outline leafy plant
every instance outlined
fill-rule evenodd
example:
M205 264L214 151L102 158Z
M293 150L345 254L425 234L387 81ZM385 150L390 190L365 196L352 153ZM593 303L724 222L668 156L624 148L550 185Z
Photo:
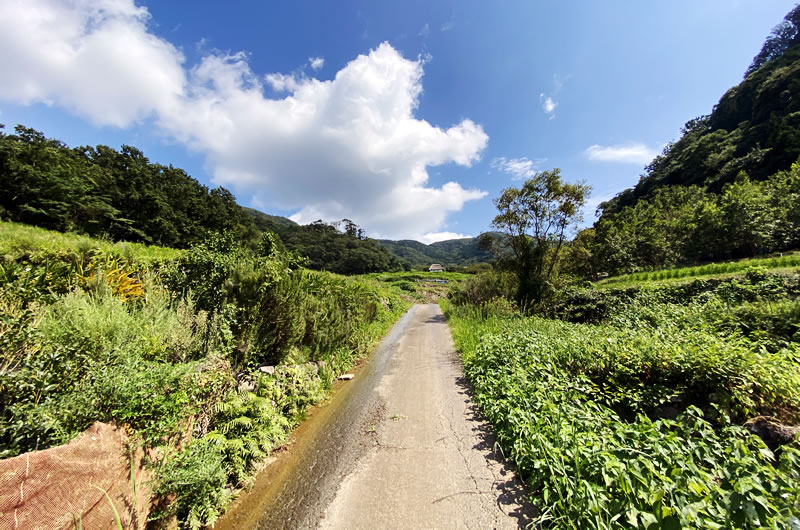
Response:
M573 324L465 305L442 303L480 408L493 425L500 444L526 482L539 515L536 523L553 528L726 528L789 527L800 524L800 446L784 445L777 456L736 422L759 413L775 414L790 422L798 419L800 404L797 349L782 349L770 355L746 339L725 337L698 318L709 307L666 304L655 293L613 313L608 325Z

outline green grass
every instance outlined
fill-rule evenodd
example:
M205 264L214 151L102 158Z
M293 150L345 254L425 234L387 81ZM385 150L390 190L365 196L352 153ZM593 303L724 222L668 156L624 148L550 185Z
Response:
M443 271L445 272L434 273L418 271L402 271L400 272L395 272L373 273L361 276L364 278L373 279L383 282L392 282L404 280L409 281L420 281L422 282L436 280L446 280L450 282L455 282L462 281L473 276L472 274Z
M396 272L374 273L359 276L359 278L380 288L387 289L396 294L419 303L432 302L446 296L450 289L475 275L465 273L449 272L432 273L417 271ZM443 284L442 280L448 282Z
M50 256L62 256L66 254L82 254L97 250L105 254L116 255L145 264L161 262L175 258L181 254L181 250L135 243L105 241L77 234L57 232L18 223L0 221L0 258L10 261L24 259L44 259Z
M607 287L621 288L626 287L633 287L650 283L664 283L714 277L724 278L743 274L748 268L755 267L768 269L774 272L792 272L800 268L800 253L794 252L775 257L756 258L730 262L714 263L698 266L674 268L655 271L646 271L611 277L595 282L595 286L600 288Z

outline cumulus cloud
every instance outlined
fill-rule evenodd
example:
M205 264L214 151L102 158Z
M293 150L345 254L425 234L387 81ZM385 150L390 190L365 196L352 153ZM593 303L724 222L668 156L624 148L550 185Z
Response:
M324 58L322 57L310 57L309 60L309 64L313 70L317 70L321 69L324 65Z
M20 104L42 103L64 107L98 125L124 126L160 111L184 93L183 56L172 44L149 33L146 25L150 16L146 8L136 6L132 0L77 0L70 2L51 0L4 0L0 5L0 69L0 99Z
M452 163L468 167L479 159L489 140L482 127L467 118L445 129L414 117L422 90L424 58L406 59L387 42L351 61L330 80L319 80L296 73L257 74L250 68L247 54L212 52L191 68L183 66L184 58L173 45L147 31L148 11L129 0L8 0L0 4L0 70L0 99L25 104L39 102L64 107L99 124L123 127L151 116L161 131L206 156L214 181L267 206L296 211L292 218L300 222L349 218L366 227L374 236L426 238L440 232L448 214L460 210L465 202L486 197L486 192L449 182L439 187L428 186L428 167ZM281 97L264 95L267 85Z
M655 150L642 143L629 143L609 146L593 145L589 147L585 150L584 155L590 160L595 161L637 164L643 165L648 163L659 153Z
M543 110L552 120L555 116L555 110L558 104L551 96L540 93L540 102Z
M493 158L490 164L491 168L510 174L513 180L524 180L535 176L538 172L536 168L545 159L531 160L526 157L508 159L504 157Z
M277 92L294 91L300 86L295 75L278 73L271 73L264 76L265 81L269 84L272 89Z

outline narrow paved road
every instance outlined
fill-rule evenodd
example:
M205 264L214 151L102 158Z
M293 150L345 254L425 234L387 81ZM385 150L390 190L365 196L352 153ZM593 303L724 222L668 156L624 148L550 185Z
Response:
M392 330L367 366L322 409L322 417L309 419L311 433L298 432L298 447L290 447L291 457L274 465L290 469L270 478L270 484L249 494L259 499L247 499L222 521L224 527L252 527L243 511L259 510L258 528L384 529L389 528L523 528L532 515L523 489L494 448L494 439L487 424L476 415L446 321L437 305L415 305Z

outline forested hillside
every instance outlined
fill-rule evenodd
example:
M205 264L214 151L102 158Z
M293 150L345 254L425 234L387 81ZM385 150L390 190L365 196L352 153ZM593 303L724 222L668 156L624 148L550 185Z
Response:
M362 274L376 272L398 271L408 268L408 264L399 259L376 241L366 237L364 230L351 221L346 219L335 223L326 223L320 220L307 225L297 225L287 219L258 213L256 222L277 233L286 248L308 258L307 267L317 270L324 270L341 274ZM280 220L282 218L292 225Z
M261 232L276 232L287 249L307 258L306 267L313 269L348 274L401 270L404 264L379 244L366 238L363 230L350 221L330 225L322 222L301 226L284 217L270 215L237 205L234 195L224 188L209 189L181 169L152 162L137 148L125 145L119 151L103 145L71 148L59 140L48 138L40 132L18 124L14 134L5 134L0 128L0 218L64 232L71 231L118 241L139 242L183 249L203 240L208 234L226 232L255 249Z
M442 264L446 267L466 265L489 262L493 257L490 251L480 245L478 238L465 238L437 242L428 245L414 240L378 240L380 244L386 247L399 258L409 263L412 267L416 268L436 263Z
M599 206L600 217L592 228L582 231L568 249L565 268L576 275L596 279L601 273L616 274L748 257L800 248L800 166L796 165L800 152L800 6L793 8L773 31L747 71L744 81L725 93L710 114L690 120L682 130L682 135L649 164L637 185Z
M700 185L716 193L735 180L740 171L745 171L753 180L762 180L779 171L787 170L800 157L800 40L797 35L800 24L800 7L795 7L773 31L748 70L748 74L742 82L725 93L709 114L692 119L683 127L680 138L666 147L647 167L639 183L633 188L626 190L600 206L604 214L611 214L644 198L651 197L658 188L679 185Z
M0 218L21 222L59 231L75 231L91 235L103 235L112 239L183 248L201 240L209 232L229 231L243 239L257 238L257 231L252 221L236 203L234 196L224 188L208 189L181 169L150 162L136 147L124 146L118 151L103 145L70 148L59 140L47 138L41 132L19 125L13 134L4 134L0 128Z
M448 267L490 262L493 258L491 251L480 245L478 238L453 239L427 244L414 240L396 240L380 239L373 241L366 238L363 230L346 218L338 223L327 225L321 221L302 226L287 218L267 214L245 206L245 211L252 216L258 229L262 231L272 231L279 234L286 247L310 258L309 267L348 273L348 267L345 261L354 261L341 253L346 248L356 251L366 263L359 272L371 272L426 267L433 263L439 263ZM349 240L338 236L343 234L352 236ZM352 237L363 242L353 241Z

